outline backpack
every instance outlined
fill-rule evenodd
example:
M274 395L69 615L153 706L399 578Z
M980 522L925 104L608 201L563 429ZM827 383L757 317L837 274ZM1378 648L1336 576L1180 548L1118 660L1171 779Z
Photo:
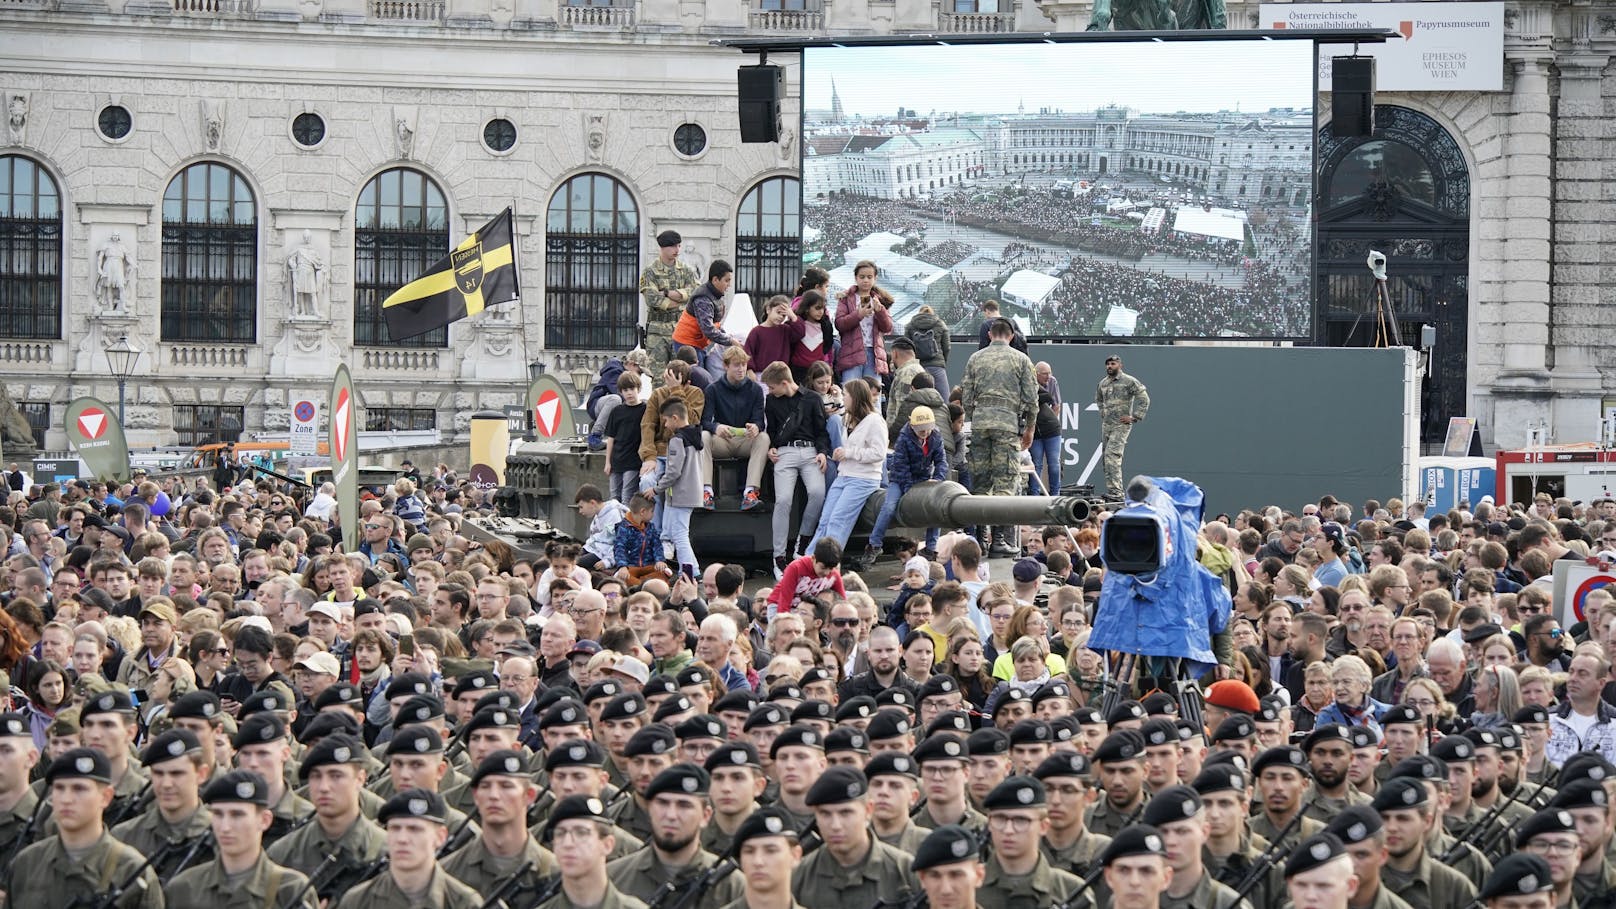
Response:
M913 332L909 339L914 345L917 358L923 362L938 358L939 352L933 329L927 329Z

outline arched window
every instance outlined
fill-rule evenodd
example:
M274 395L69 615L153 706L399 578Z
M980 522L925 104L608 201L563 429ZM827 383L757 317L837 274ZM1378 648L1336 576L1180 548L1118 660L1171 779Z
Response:
M163 200L161 337L163 341L253 343L256 339L257 241L256 201L245 179L225 164L201 161L182 170L169 184Z
M369 346L447 347L447 327L402 340L390 339L381 304L393 292L421 275L448 252L450 241L446 201L441 189L425 174L409 168L394 168L374 176L359 193L355 216L354 321L355 345Z
M637 340L639 253L639 221L636 203L626 186L612 177L598 174L581 174L566 181L551 198L546 221L546 347L562 349L598 349L620 351L633 347Z
M58 187L50 175L33 160L18 156L0 156L0 337L26 339L57 339L61 337L61 302L62 214Z
M791 294L797 285L802 269L802 247L800 235L800 181L792 177L772 177L755 184L743 197L738 213L736 229L736 289L750 294L755 307L761 307L770 295Z

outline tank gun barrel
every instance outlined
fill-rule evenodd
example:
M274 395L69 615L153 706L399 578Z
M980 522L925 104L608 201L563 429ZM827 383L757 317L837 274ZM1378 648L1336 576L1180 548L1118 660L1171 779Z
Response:
M1087 520L1095 506L1087 499L1075 496L991 496L970 494L961 484L951 481L926 481L915 485L902 497L897 510L898 523L907 527L961 527L969 525L1044 524L1072 525Z

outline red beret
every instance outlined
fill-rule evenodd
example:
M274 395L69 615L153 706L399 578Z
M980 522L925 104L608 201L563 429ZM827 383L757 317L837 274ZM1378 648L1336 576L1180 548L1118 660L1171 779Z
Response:
M1258 697L1252 688L1244 682L1236 680L1222 680L1211 685L1207 691L1204 699L1206 703L1249 714L1254 714L1260 709L1261 705Z

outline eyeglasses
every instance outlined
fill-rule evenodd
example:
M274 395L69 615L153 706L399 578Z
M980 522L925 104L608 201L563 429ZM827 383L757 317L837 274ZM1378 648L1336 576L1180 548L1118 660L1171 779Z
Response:
M1537 614L1543 612L1543 607L1536 605L1531 605L1519 604L1517 607L1518 612L1522 614Z
M1436 701L1432 699L1408 699L1403 702L1407 705L1413 706L1419 709L1434 709L1436 706Z
M1420 641L1420 635L1402 634L1397 635L1392 635L1392 641L1400 643L1408 643Z
M388 525L377 523L368 523L364 525L366 530L382 529Z
M836 627L856 627L861 621L856 618L835 618L831 620L831 624Z
M587 609L573 608L569 608L568 611L571 615L578 616L586 616L602 612L604 612L604 608L593 608Z
M1031 829L1035 822L1034 818L1025 816L991 815L988 820L989 827L997 830L1009 832L1024 832Z
M1556 854L1561 855L1573 855L1579 850L1579 842L1572 840L1543 841L1539 839L1535 839L1524 847L1526 851L1543 856Z
M921 767L922 776L937 778L947 778L963 770L962 766L956 763L947 761L940 761Z

